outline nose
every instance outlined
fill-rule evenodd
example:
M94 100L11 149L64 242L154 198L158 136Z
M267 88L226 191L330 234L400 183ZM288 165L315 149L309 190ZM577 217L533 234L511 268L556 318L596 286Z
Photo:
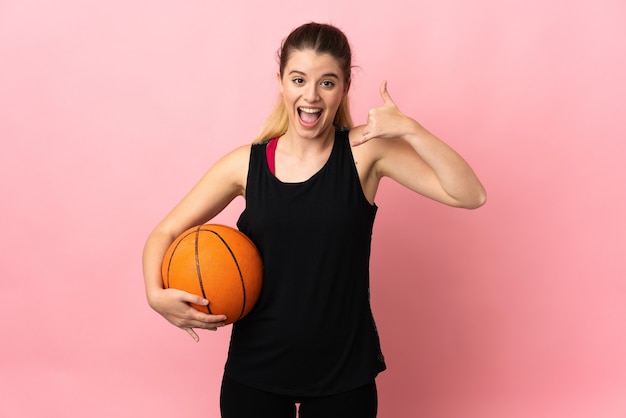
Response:
M318 90L318 86L314 83L311 83L306 86L306 89L303 96L306 101L309 102L314 102L318 100L319 98Z

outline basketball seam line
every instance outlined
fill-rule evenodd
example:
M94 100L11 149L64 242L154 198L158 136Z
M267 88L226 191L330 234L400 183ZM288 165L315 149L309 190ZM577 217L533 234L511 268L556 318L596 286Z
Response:
M246 290L245 283L241 269L237 259L234 253L231 248L222 236L218 232L211 230L206 231L211 232L217 236L222 242L229 251L236 266L238 271L242 288L243 295L243 299L242 308L238 318L237 319L238 321L242 317L246 307Z
M202 226L200 226L196 229L195 252L195 256L197 276L202 295L204 299L207 299L204 287L202 278L200 262L199 257L199 243L200 237L199 237ZM211 309L210 304L206 306L209 314L213 314Z

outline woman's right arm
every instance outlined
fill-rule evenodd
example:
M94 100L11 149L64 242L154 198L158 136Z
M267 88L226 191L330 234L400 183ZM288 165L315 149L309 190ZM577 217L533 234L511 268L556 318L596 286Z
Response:
M187 331L195 341L200 340L193 328L214 330L224 325L225 315L209 315L195 309L188 304L206 305L211 302L202 299L204 298L176 289L164 289L161 274L161 263L166 250L176 237L189 228L208 222L225 208L236 196L244 196L250 155L250 144L236 149L221 159L207 171L203 177L170 213L156 226L147 239L143 254L143 272L147 299L150 306L172 324Z

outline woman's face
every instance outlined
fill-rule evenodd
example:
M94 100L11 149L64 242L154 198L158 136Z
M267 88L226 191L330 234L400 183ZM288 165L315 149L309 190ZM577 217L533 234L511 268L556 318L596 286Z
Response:
M330 131L334 131L333 122L342 99L347 92L344 80L344 75L335 58L327 54L318 54L310 49L292 51L281 78L279 73L280 90L289 118L289 129L303 138L317 138L329 134Z

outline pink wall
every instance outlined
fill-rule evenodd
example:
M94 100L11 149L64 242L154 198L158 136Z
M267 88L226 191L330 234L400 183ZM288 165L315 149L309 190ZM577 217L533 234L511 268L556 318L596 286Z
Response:
M488 187L489 204L475 212L451 209L426 201L386 181L381 189L372 260L373 303L389 368L379 379L380 417L479 418L621 418L626 416L626 267L624 262L626 153L626 3L614 0L555 2L445 1L323 1L307 6L285 1L242 2L111 1L107 2L7 0L0 3L0 220L2 224L0 386L0 417L121 417L218 416L218 391L229 332L203 333L198 344L153 313L144 301L140 265L140 252L147 232L220 155L253 137L276 97L274 52L290 29L308 20L330 21L342 27L353 41L357 70L352 92L354 119L363 122L367 109L380 103L376 87L386 78L394 101L467 157ZM233 224L243 204L239 200L215 221Z

